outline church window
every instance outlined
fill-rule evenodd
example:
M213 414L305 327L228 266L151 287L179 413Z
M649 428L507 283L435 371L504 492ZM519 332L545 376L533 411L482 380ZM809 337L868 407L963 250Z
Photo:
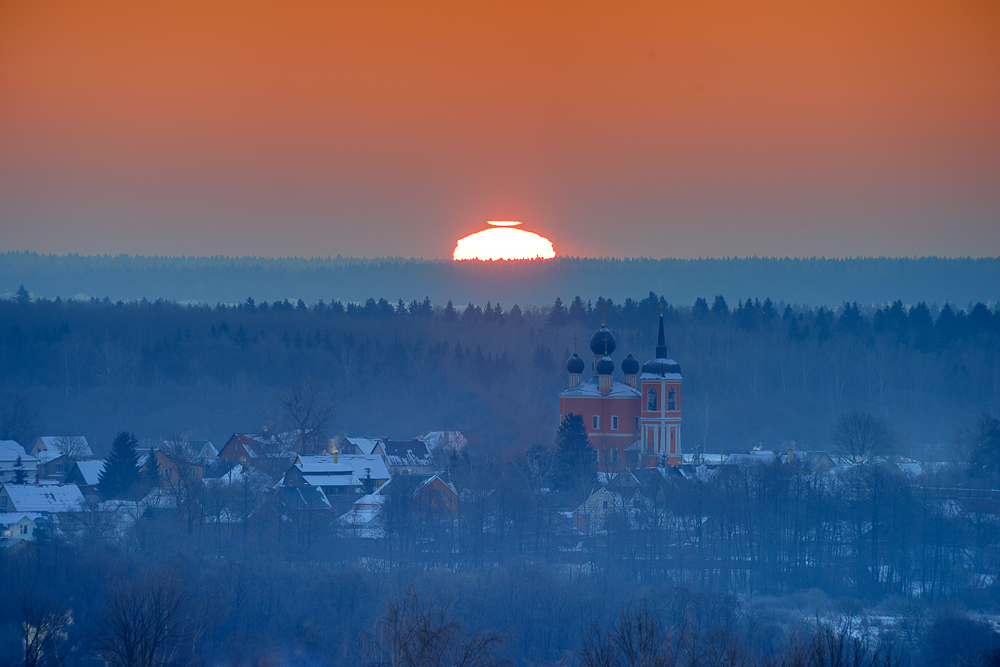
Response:
M611 425L612 430L618 430L618 423L619 421L618 416L612 416L612 427Z
M655 388L650 388L648 392L647 410L652 411L657 410L657 393Z
M640 417L636 415L635 420L635 425L634 430L637 431L640 429Z
M592 421L592 427L595 431L599 429L599 415L594 415Z
M604 500L602 504L602 508L605 509L609 508L608 507L608 501L606 500Z
M671 387L668 393L668 410L672 411L676 409L676 393L675 388Z

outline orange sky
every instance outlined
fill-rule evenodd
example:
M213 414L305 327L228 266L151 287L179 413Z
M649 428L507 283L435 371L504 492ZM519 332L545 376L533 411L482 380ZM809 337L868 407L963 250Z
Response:
M558 254L630 256L1000 254L1000 2L715 1L495 3L299 2L33 2L0 0L0 248L87 253L316 255L449 257L456 239L483 228L487 219L513 218L552 239Z

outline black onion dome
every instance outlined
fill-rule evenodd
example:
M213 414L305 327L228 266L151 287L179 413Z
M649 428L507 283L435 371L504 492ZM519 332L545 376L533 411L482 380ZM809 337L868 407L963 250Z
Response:
M639 362L630 352L627 357L623 361L621 365L622 372L627 375L632 375L637 374L639 367Z
M602 325L592 336L590 340L590 348L594 355L610 355L616 350L616 341L614 336L606 326Z
M605 355L598 360L596 364L596 372L600 375L611 375L614 371L615 366L613 361L610 357Z
M572 374L581 374L585 368L585 361L575 352L568 360L566 364L567 371Z
M681 374L681 366L672 360L660 359L653 359L645 363L642 368L642 374L648 373L657 375L674 374Z

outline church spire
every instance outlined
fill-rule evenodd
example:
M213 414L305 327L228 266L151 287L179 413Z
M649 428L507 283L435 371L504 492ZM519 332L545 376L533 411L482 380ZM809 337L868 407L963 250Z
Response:
M667 358L667 349L665 341L664 328L664 321L662 309L662 304L659 322L658 339L656 349L656 358L661 359Z

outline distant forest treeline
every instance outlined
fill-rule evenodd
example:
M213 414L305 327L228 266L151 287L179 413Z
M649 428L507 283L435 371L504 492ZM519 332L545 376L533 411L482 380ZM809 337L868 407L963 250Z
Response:
M861 409L884 417L894 429L904 454L939 461L959 428L971 426L982 411L1000 412L1000 312L981 303L963 309L896 302L880 307L801 308L757 297L728 302L722 296L676 305L651 292L644 299L557 301L544 307L495 304L435 307L429 299L393 302L371 298L360 304L246 301L236 306L185 306L163 300L134 302L34 300L24 290L17 299L0 301L0 436L26 441L36 434L82 434L104 452L114 433L128 429L147 439L189 434L222 444L231 432L255 430L278 419L277 395L306 378L320 382L337 408L331 431L408 438L433 430L461 429L475 446L515 458L534 442L551 444L558 421L558 394L566 385L565 359L573 350L572 336L581 337L580 352L603 316L619 340L618 364L630 348L641 361L653 355L657 318L663 305L670 353L684 368L683 449L711 453L763 448L829 449L831 426L842 412Z
M888 303L899 299L909 306L922 301L940 306L947 302L960 307L997 301L1000 282L1000 258L874 258L828 259L823 258L625 259L558 258L550 261L481 263L385 258L372 260L339 258L175 257L44 255L27 252L0 253L0 294L13 292L23 282L36 296L67 299L81 294L124 301L137 299L238 303L251 296L260 301L290 300L361 302L373 295L408 301L429 296L434 304L494 301L540 305L577 294L600 295L620 301L652 289L674 303L692 303L697 296L721 294L732 301L750 295L767 295L776 301L803 305L835 307L846 300L867 305Z

